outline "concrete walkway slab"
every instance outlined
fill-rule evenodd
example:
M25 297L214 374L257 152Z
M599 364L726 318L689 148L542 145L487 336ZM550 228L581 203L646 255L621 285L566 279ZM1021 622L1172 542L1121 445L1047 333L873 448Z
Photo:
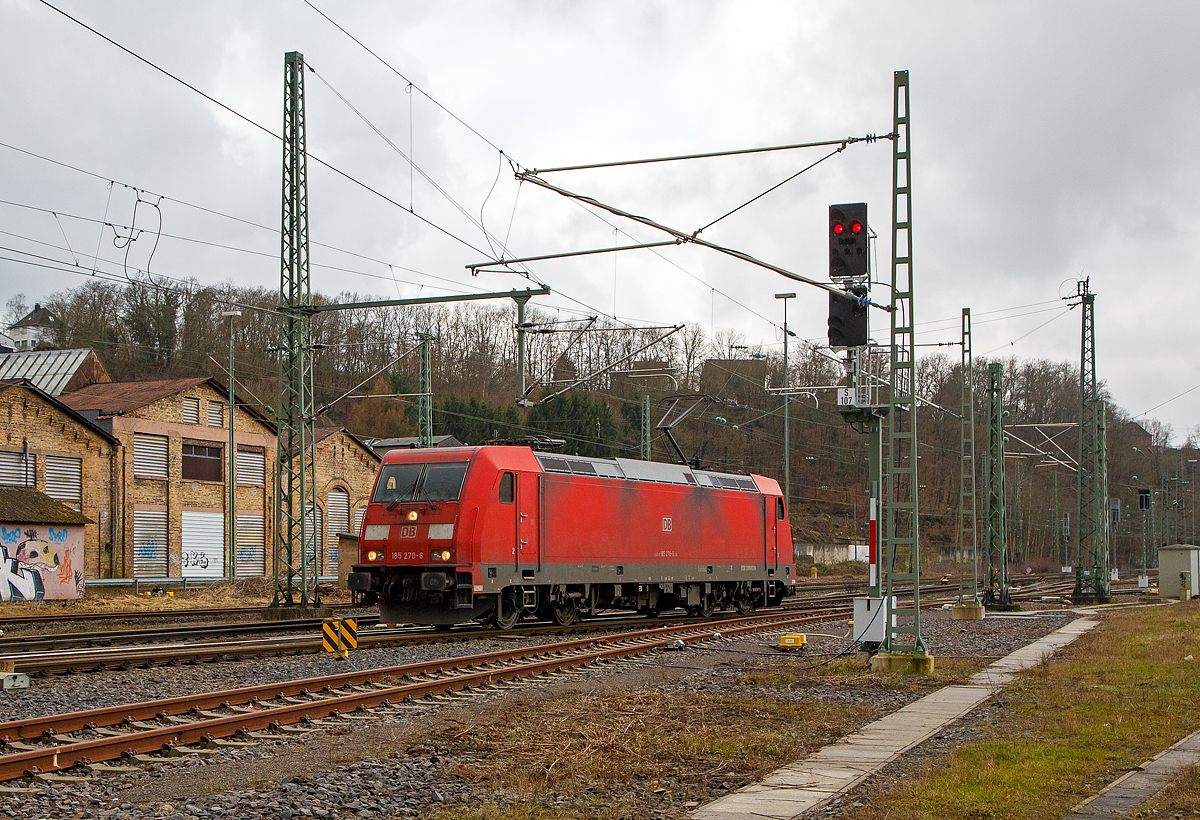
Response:
M1091 619L1078 619L1043 638L1000 659L972 678L970 685L947 686L887 716L793 764L780 768L760 781L723 797L692 812L689 816L695 820L787 820L798 817L859 784L905 752L937 733L940 729L965 715L988 698L1017 672L1031 668L1099 623Z
M1105 789L1076 806L1065 820L1097 820L1123 817L1164 789L1185 767L1200 764L1200 731L1184 738L1165 751L1108 785Z

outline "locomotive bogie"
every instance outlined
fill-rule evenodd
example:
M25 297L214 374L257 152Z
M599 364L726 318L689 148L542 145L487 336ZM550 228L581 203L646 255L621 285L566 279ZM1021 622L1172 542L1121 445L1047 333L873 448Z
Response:
M679 607L701 617L730 606L743 613L778 601L793 588L792 542L778 485L770 479L695 471L680 465L550 456L523 447L485 447L388 452L360 532L360 559L347 582L358 604L380 606L381 621L446 625L480 619L507 628L525 617L546 619L565 625L608 608L654 614Z

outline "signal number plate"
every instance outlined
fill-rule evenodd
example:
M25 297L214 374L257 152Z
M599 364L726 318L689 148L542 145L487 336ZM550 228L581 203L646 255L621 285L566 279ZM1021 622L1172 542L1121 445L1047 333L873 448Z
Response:
M417 536L417 526L413 525L403 525L399 527L399 538L406 539L415 539Z

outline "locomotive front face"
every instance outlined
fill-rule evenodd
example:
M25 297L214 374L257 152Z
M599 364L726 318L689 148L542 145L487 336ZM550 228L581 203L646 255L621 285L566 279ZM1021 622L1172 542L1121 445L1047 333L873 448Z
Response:
M390 460L382 465L360 535L360 561L347 581L364 603L378 599L383 622L459 623L477 616L473 602L468 537L459 537L460 500L469 461L430 462L421 459L429 454L416 451L403 460Z

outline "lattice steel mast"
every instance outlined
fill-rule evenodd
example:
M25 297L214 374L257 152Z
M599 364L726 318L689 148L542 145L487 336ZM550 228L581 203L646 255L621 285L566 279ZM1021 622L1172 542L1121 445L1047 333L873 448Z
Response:
M972 603L979 604L978 587L978 550L976 502L973 378L973 367L970 308L962 308L962 344L960 374L962 379L961 402L959 536L958 540L959 584L958 604L966 603L963 592L964 582L963 562L969 549L972 561Z
M892 595L912 594L912 605L892 608L882 648L883 652L927 655L926 646L920 634L918 472L916 425L914 310L911 234L911 193L909 80L907 71L896 71L894 77L891 341L890 370L890 406L885 467L886 474L885 513L881 518L884 532L886 585L885 598L890 601Z
M1082 309L1081 370L1080 375L1080 418L1078 488L1078 521L1079 545L1073 601L1094 600L1105 602L1111 599L1108 547L1108 529L1109 525L1106 450L1106 405L1099 395L1096 373L1094 311L1094 294L1089 291L1089 279L1077 284L1076 298Z
M281 252L278 360L279 401L276 422L278 430L274 570L275 589L272 606L320 606L317 585L317 540L315 526L313 445L314 433L311 316L307 309L312 305L310 285L306 135L304 107L304 58L298 51L285 54Z
M987 445L985 455L986 480L984 518L985 524L985 558L987 565L983 603L990 606L1007 607L1011 604L1008 565L1005 474L1005 450L1003 392L1003 364L993 362L989 367Z

